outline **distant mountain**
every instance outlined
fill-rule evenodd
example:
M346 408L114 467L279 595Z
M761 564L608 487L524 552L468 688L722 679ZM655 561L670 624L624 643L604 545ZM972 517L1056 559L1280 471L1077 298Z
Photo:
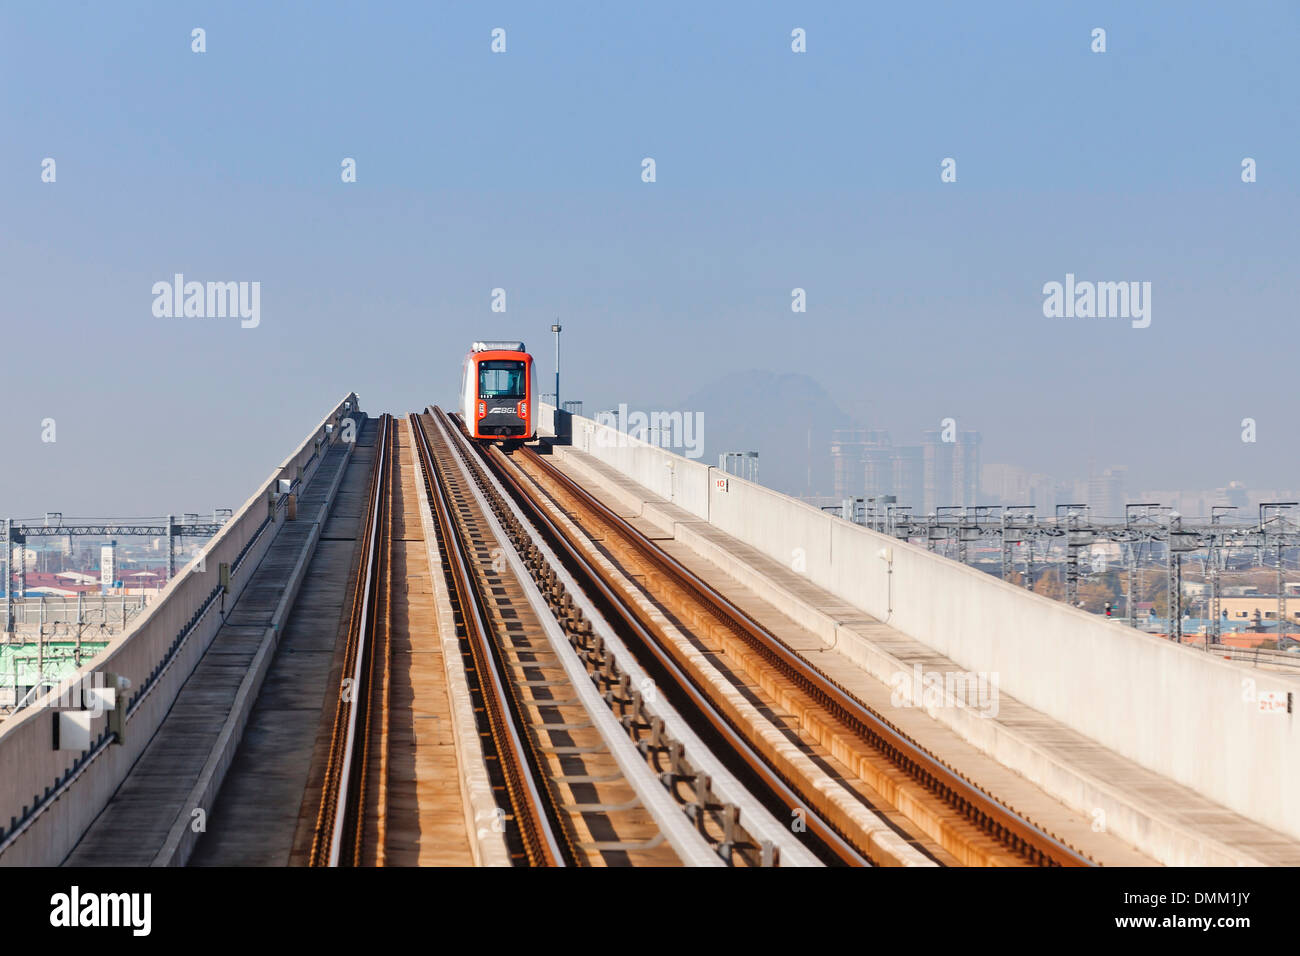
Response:
M790 495L830 494L834 483L829 448L832 429L850 426L852 418L835 404L827 392L807 375L755 370L730 374L689 394L677 407L704 415L703 444L705 451L704 460L716 467L719 454L726 451L759 451L759 483Z

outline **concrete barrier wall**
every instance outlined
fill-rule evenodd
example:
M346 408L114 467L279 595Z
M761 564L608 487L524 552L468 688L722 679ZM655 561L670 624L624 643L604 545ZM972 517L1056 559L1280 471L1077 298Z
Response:
M84 671L111 672L131 681L126 696L133 701L123 744L111 744L96 751L95 741L105 739L107 716L92 720L92 750L80 753L53 750L54 692L0 724L0 828L0 865L57 865L66 857L121 783L162 722L183 685L220 627L223 609L233 606L286 517L285 498L278 494L280 480L309 482L327 447L342 436L342 419L359 408L356 394L350 394L327 414L293 453L280 464L204 548L201 571L198 557L185 566L139 618ZM219 565L232 564L230 592L212 602L197 623L191 620L219 584ZM188 633L173 654L176 639L188 626Z
M1001 690L1144 766L1188 786L1252 819L1300 838L1300 731L1295 713L1263 713L1256 702L1259 692L1295 690L1295 681L1263 671L1249 670L1036 595L913 545L882 535L760 486L730 476L720 485L721 472L636 441L632 447L607 447L612 439L596 440L604 426L576 416L572 419L573 445L808 578L812 582L970 670L996 673Z
M299 514L297 520L313 521L308 537L303 544L280 599L252 662L245 674L218 738L183 808L212 808L228 771L234 759L245 728L277 648L279 639L300 590L348 466L354 445L349 443L316 515ZM157 866L183 866L187 864L201 836L193 829L191 817L182 808L152 865Z
M572 445L608 464L650 490L699 517L708 519L710 470L706 463L690 460L640 440L607 425L582 417L560 412L560 416L570 420ZM543 405L544 414L539 424L543 434L554 434L548 427L553 419L545 414L547 409L554 415L553 407Z

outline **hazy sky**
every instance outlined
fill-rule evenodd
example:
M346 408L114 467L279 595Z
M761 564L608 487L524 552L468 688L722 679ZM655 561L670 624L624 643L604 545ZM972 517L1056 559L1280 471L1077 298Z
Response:
M131 515L236 507L340 396L354 388L366 409L399 411L453 401L463 351L475 336L521 336L538 352L544 379L552 372L550 321L565 323L565 395L597 406L662 407L731 372L758 369L813 376L846 408L913 438L945 416L984 433L984 461L1012 461L1065 477L1115 463L1131 467L1130 488L1297 485L1294 370L1298 347L1300 5L1278 4L570 4L167 4L6 4L0 11L0 277L8 403L0 422L0 514ZM151 286L180 272L189 280L261 282L261 324L245 330L235 318L155 318ZM1082 280L1151 282L1151 320L1045 318L1042 287L1070 273ZM1257 419L1258 442L1240 441L1244 417ZM507 290L507 313L489 311L495 287ZM343 158L356 159L357 183L340 181ZM791 312L792 288L806 289L807 312ZM1242 183L1242 158L1256 160L1258 182ZM206 29L206 53L191 52L192 28ZM957 182L939 181L944 158L956 159ZM490 52L494 27L506 30L506 53ZM1106 29L1106 53L1091 52L1093 28ZM807 53L791 52L793 28L805 29ZM642 182L642 158L655 158L657 182ZM44 158L56 160L56 182L41 182ZM55 419L57 442L41 442L45 418Z

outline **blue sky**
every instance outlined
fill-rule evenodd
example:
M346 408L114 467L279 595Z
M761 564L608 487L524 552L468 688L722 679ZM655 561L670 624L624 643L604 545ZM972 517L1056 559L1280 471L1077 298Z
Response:
M150 514L238 505L337 397L354 388L368 409L400 412L452 398L465 345L480 335L520 335L550 369L549 322L565 322L566 393L596 406L664 407L731 372L754 368L811 375L840 402L909 437L949 416L984 433L984 457L1069 477L1096 465L1128 464L1135 487L1295 486L1293 357L1297 354L1300 7L1293 4L184 4L46 4L0 9L0 292L10 405L1 425L0 509L9 514ZM1151 281L1153 324L1044 318L1041 286L1070 272L1087 279ZM155 319L150 287L179 271L191 279L261 281L262 324L243 330L236 319ZM790 289L807 289L808 312L790 313ZM1240 420L1258 420L1259 442L1242 444ZM507 314L489 311L492 288L507 289ZM939 182L942 158L957 159L957 183ZM1107 29L1107 53L1089 51L1092 28ZM792 28L807 30L807 54L790 52ZM357 159L357 183L340 182L342 158ZM191 28L206 29L207 53L190 52ZM41 183L42 158L57 160L57 183ZM507 52L490 53L492 28L506 29ZM1257 160L1258 182L1241 183L1240 162ZM640 181L644 156L657 160L657 183ZM40 442L44 418L57 420L57 443Z

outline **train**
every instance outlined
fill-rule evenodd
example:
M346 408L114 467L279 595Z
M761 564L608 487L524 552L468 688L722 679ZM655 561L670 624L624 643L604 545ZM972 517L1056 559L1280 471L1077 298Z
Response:
M534 361L522 341L475 341L463 362L460 396L460 412L467 433L476 440L512 445L536 439L536 374Z

